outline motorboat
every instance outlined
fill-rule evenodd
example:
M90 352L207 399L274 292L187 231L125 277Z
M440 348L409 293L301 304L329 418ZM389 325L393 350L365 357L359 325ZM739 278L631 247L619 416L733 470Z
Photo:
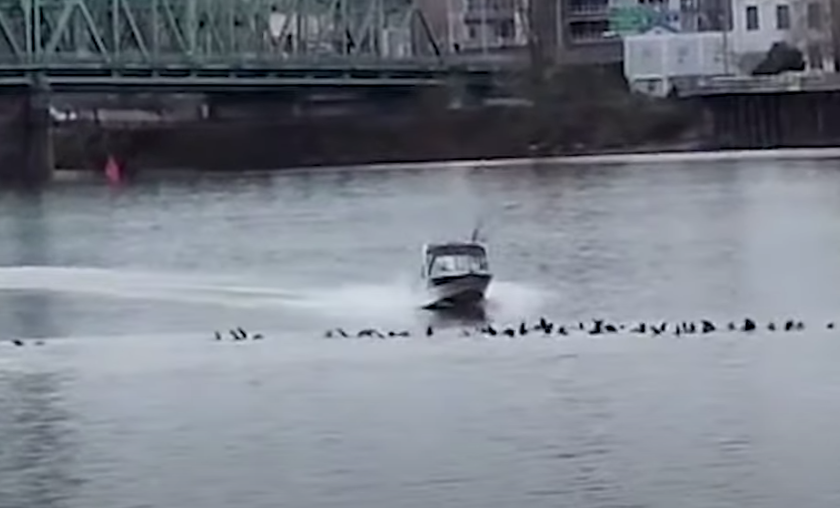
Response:
M474 234L473 240L466 242L454 242L427 244L423 246L423 261L422 276L426 283L426 287L432 301L423 307L429 309L469 307L483 303L486 291L492 279L487 258L487 248L481 243L477 241Z

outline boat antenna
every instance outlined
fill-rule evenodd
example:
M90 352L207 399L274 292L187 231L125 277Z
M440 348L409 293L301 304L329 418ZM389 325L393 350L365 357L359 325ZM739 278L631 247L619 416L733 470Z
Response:
M472 232L471 239L472 242L476 242L480 241L480 236L479 238L481 228L483 224L481 223L483 222L480 218L477 223Z

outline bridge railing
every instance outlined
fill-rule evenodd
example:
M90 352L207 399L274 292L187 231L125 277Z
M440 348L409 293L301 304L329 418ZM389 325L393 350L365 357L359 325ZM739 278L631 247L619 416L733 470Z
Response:
M423 14L413 0L0 0L0 69L42 67L139 68L177 67L230 69L234 67L345 66L441 66L446 60L446 55L434 37Z

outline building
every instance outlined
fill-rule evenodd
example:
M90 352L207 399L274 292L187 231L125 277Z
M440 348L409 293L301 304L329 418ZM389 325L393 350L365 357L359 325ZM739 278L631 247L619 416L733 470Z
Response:
M732 15L719 26L729 26L729 30L674 33L664 30L657 30L645 34L627 35L624 40L624 66L626 79L635 90L654 95L665 95L682 80L689 80L701 77L735 75L748 76L763 61L775 43L784 42L800 50L806 65L806 72L836 72L834 33L837 27L829 21L834 18L827 0L732 0L730 9L722 12Z
M732 26L732 4L731 0L682 0L681 5L682 16L683 20L682 27L682 32L721 32L731 30Z
M525 46L528 42L528 0L457 0L457 3L466 4L466 9L462 10L463 14L463 25L466 29L466 37L462 37L457 41L464 50L500 50ZM449 0L455 4L456 0Z
M560 0L560 12L558 30L560 34L561 60L571 63L601 63L622 61L625 54L623 42L626 38L649 33L660 29L677 34L712 32L724 33L725 61L733 65L733 72L747 74L763 59L773 43L784 41L800 49L805 57L808 69L815 71L832 71L837 68L835 61L840 52L840 7L832 9L832 0ZM664 37L677 37L664 33ZM684 42L689 45L701 43Z
M617 62L621 60L622 56L620 36L611 29L611 9L610 0L558 0L559 4L557 25L558 29L559 59L562 63L574 64L607 63Z
M674 33L660 28L649 33L629 36L624 40L624 73L631 89L654 96L665 96L681 84L682 80L690 80L700 77L728 75L728 63L725 57L727 50L725 32L714 32Z
M418 4L430 28L441 45L452 53L497 53L516 48L523 49L528 43L527 11L528 7L527 0L418 0Z
M621 40L616 34L610 33L610 0L441 0L450 3L450 38L459 52L521 52L529 45L529 39L538 40L542 46L543 56L563 64L613 63L621 61Z
M464 55L480 55L491 56L512 55L525 56L530 41L535 33L544 46L544 54L562 63L593 63L618 62L621 58L621 39L609 33L609 0L418 0L421 9L437 37L449 51Z
M687 22L692 22L682 14L698 0L559 0L561 5L560 20L560 27L562 47L562 60L569 63L615 63L623 61L623 37L645 33L658 28L664 28L673 32L694 31L693 26L682 26Z
M832 16L840 18L840 12L832 12L829 0L417 0L428 25L442 47L453 53L468 55L522 54L533 34L545 45L552 45L551 55L561 64L591 64L620 63L624 57L623 39L661 29L676 33L717 32L726 34L727 54L734 59L735 68L746 73L763 57L774 42L783 40L800 48L807 57L809 69L833 69L837 40L832 33L840 24L830 22Z
M802 53L808 70L815 71L834 71L836 67L831 6L828 0L732 0L732 28L729 35L732 58L738 72L744 74L750 73L776 42L785 42L799 49Z

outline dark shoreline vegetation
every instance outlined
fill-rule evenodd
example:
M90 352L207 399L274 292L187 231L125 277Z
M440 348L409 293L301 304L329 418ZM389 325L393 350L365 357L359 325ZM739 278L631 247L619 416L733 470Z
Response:
M580 68L554 72L537 84L520 79L507 84L515 95L529 97L532 105L446 108L447 100L433 94L422 95L409 107L392 114L297 118L280 114L267 117L194 120L149 124L102 125L91 122L76 122L53 128L53 149L56 169L101 171L109 155L115 156L129 174L150 170L240 171L312 166L413 162L490 158L668 151L707 148L701 111L690 103L676 99L656 99L629 92L621 73L613 68Z

